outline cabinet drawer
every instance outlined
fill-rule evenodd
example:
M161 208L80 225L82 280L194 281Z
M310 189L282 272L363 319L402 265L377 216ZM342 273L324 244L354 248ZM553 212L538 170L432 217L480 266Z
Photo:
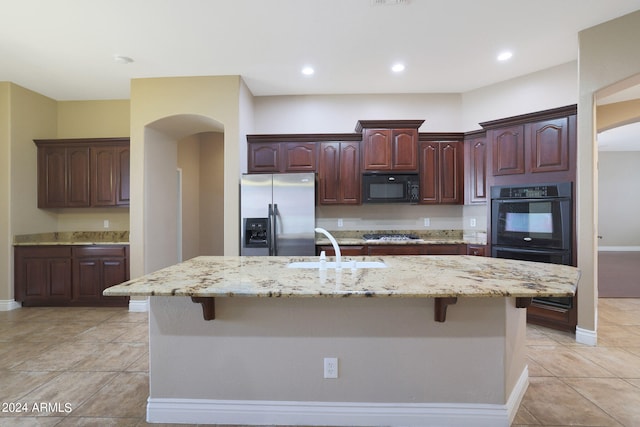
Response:
M345 246L339 246L341 253L341 255L345 256L367 255L367 251L366 246L362 245L347 245ZM327 256L334 256L335 252L332 246L328 245L318 246L317 245L316 250L318 256L324 250Z
M368 245L368 255L424 255L425 251L426 245Z
M426 254L431 255L462 255L466 254L466 245L462 244L434 244L432 245L425 245L426 250Z
M127 246L123 245L104 246L83 246L73 247L73 257L125 257L127 252Z
M71 258L71 248L67 246L15 246L15 258L17 259L21 257L30 258Z

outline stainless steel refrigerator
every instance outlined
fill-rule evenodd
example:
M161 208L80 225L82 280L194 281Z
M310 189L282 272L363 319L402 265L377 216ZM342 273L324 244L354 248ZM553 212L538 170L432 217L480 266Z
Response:
M287 174L243 174L241 181L241 256L288 256L315 255L315 173L289 173Z

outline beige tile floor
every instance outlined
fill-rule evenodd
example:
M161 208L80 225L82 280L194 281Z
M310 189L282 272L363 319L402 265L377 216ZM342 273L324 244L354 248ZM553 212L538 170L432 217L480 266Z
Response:
M0 412L0 426L146 426L145 417L145 404L148 392L147 315L114 308L25 308L7 312L0 312L0 402L8 412ZM530 384L512 426L640 426L640 299L601 299L599 306L599 346L593 347L576 344L573 335L530 325L527 332ZM21 408L5 406L17 402L27 403L26 412L16 413Z

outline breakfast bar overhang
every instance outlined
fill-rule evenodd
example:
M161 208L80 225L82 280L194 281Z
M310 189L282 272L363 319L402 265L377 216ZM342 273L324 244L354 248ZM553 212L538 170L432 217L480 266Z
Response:
M525 358L526 306L531 297L574 296L580 273L575 267L471 256L388 256L384 257L352 257L350 261L385 263L385 268L351 268L356 266L345 262L342 269L290 268L292 262L310 262L311 258L279 257L198 257L105 290L104 295L150 296L150 388L147 409L148 422L265 425L438 426L509 426L529 382ZM323 378L324 358L338 359L338 378Z

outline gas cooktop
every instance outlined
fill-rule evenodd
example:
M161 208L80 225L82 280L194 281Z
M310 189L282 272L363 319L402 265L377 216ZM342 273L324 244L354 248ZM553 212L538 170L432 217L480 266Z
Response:
M418 236L414 234L403 234L364 234L363 236L364 240L369 241L402 241L417 240L421 240Z

